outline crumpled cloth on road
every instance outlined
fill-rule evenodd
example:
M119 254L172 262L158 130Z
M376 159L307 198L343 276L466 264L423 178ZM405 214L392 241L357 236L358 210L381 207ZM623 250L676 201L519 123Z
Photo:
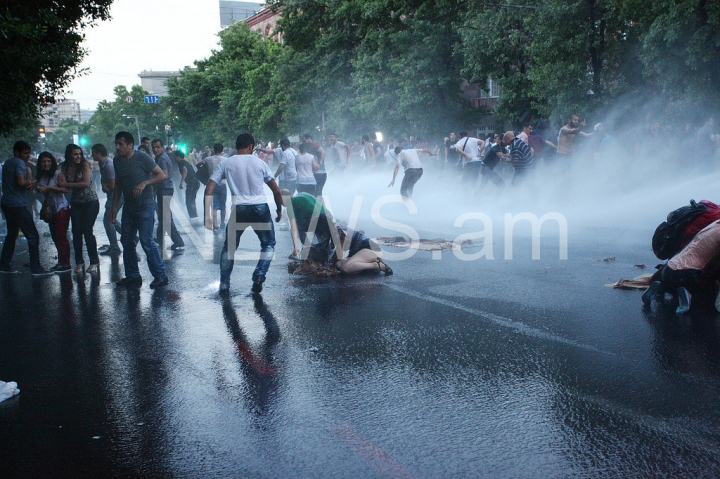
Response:
M335 276L339 274L338 270L334 266L310 260L301 261L297 260L293 260L288 263L288 272L291 274L325 276Z
M17 382L8 382L0 381L0 402L1 402L17 394L21 391L17 387Z
M410 238L399 236L392 237L386 236L381 236L372 239L377 243L381 245L398 247L403 248L415 248L419 250L432 251L452 249L456 243L452 241L441 238L431 239L420 239L416 242L411 242ZM467 240L460 245L461 248L469 247L474 245L473 241Z
M646 289L650 286L652 274L643 274L632 279L621 278L617 282L604 285L608 287L619 289L623 289L634 290L632 289L642 290Z

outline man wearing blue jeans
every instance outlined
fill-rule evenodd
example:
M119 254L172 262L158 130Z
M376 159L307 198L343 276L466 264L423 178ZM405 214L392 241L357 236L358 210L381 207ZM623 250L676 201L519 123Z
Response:
M115 222L120 198L124 198L121 232L125 277L117 282L118 286L138 287L142 285L142 278L139 272L135 238L138 234L142 248L146 254L149 269L154 278L149 287L156 288L167 285L169 281L157 245L153 240L155 205L152 188L147 187L162 182L166 177L164 171L145 153L134 150L134 139L131 133L122 130L115 136L115 144L117 151L115 159L115 187L112 218Z
M246 132L238 136L236 142L237 154L218 164L208 181L205 191L205 225L207 229L213 230L211 214L213 191L221 181L225 180L232 196L233 210L227 225L224 244L220 260L220 294L229 293L230 278L234 265L234 256L244 230L249 226L253 228L261 243L261 254L252 276L252 292L257 293L262 291L264 281L274 254L275 237L271 214L264 190L265 183L271 189L276 206L277 222L281 220L283 203L281 193L266 162L252 155L255 144L254 137Z
M15 273L19 272L10 265L13 257L17 238L21 230L27 241L30 269L33 276L53 275L53 271L45 270L40 263L39 254L39 234L34 223L32 213L26 208L25 193L35 188L37 181L28 178L27 167L31 153L31 148L29 144L23 141L17 141L13 148L14 157L5 161L2 167L2 198L0 202L0 206L7 222L7 233L0 257L0 273Z

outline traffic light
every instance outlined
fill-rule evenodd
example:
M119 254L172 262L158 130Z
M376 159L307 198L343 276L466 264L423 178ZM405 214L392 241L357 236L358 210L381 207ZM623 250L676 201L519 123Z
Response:
M88 142L88 140L87 138L83 136L84 137L80 137L79 142L80 146L86 146Z
M188 150L187 145L183 143L179 143L177 146L177 149L181 151L185 154L189 153L188 152Z

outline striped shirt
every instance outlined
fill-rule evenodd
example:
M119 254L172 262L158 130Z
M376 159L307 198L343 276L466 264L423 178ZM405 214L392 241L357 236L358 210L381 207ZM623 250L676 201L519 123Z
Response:
M514 169L518 170L532 168L534 165L534 160L532 156L532 152L528 144L523 141L519 138L515 138L510 145L510 153Z

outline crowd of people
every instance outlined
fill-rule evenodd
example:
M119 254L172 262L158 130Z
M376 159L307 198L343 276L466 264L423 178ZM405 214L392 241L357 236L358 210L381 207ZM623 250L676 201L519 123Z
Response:
M138 267L137 242L142 246L152 278L151 289L169 284L161 253L167 236L171 239L170 251L186 247L172 216L170 203L177 190L184 191L188 219L198 218L197 193L204 182L204 224L207 229L226 234L220 261L220 291L228 292L235 250L246 227L251 224L261 243L261 257L252 275L252 291L261 292L276 243L271 211L265 199L264 186L271 188L275 204L275 222L280 221L286 206L293 243L292 257L331 263L340 273L351 274L368 269L393 274L364 235L338 227L322 201L323 191L329 176L342 180L349 165L374 173L392 176L388 188L394 187L401 166L404 171L399 193L404 198L411 198L426 168L456 176L466 189L481 193L492 183L497 196L508 187L521 187L540 165L547 169L567 167L578 151L578 138L597 149L611 146L616 139L600 122L591 129L575 114L557 131L548 128L547 122L525 123L520 131L492 132L478 139L465 131L449 132L441 142L433 146L413 135L381 141L374 135L365 135L351 144L343 142L335 131L323 131L319 142L307 133L294 144L287 137L268 145L246 133L238 136L234 149L220 143L187 153L165 146L161 140L143 137L137 146L133 135L125 131L116 134L113 156L103 144L92 145L90 152L93 161L88 161L81 146L68 144L62 162L47 150L31 161L31 145L20 140L14 145L12 158L4 162L2 169L2 209L7 231L0 258L0 273L18 272L11 264L18 235L22 234L28 242L31 275L73 272L80 275L99 272L99 255L123 256L125 275L117 284L121 286L141 286L142 280ZM34 222L39 215L47 222L58 253L58 263L47 270L39 263L39 234ZM695 149L712 156L720 143L712 117L696 133ZM99 250L92 230L100 209L99 193L106 195L103 223L109 244ZM72 266L67 230L71 230L75 264ZM313 233L310 245L305 245L311 225ZM90 263L86 269L84 247ZM228 196L232 207L227 214Z

